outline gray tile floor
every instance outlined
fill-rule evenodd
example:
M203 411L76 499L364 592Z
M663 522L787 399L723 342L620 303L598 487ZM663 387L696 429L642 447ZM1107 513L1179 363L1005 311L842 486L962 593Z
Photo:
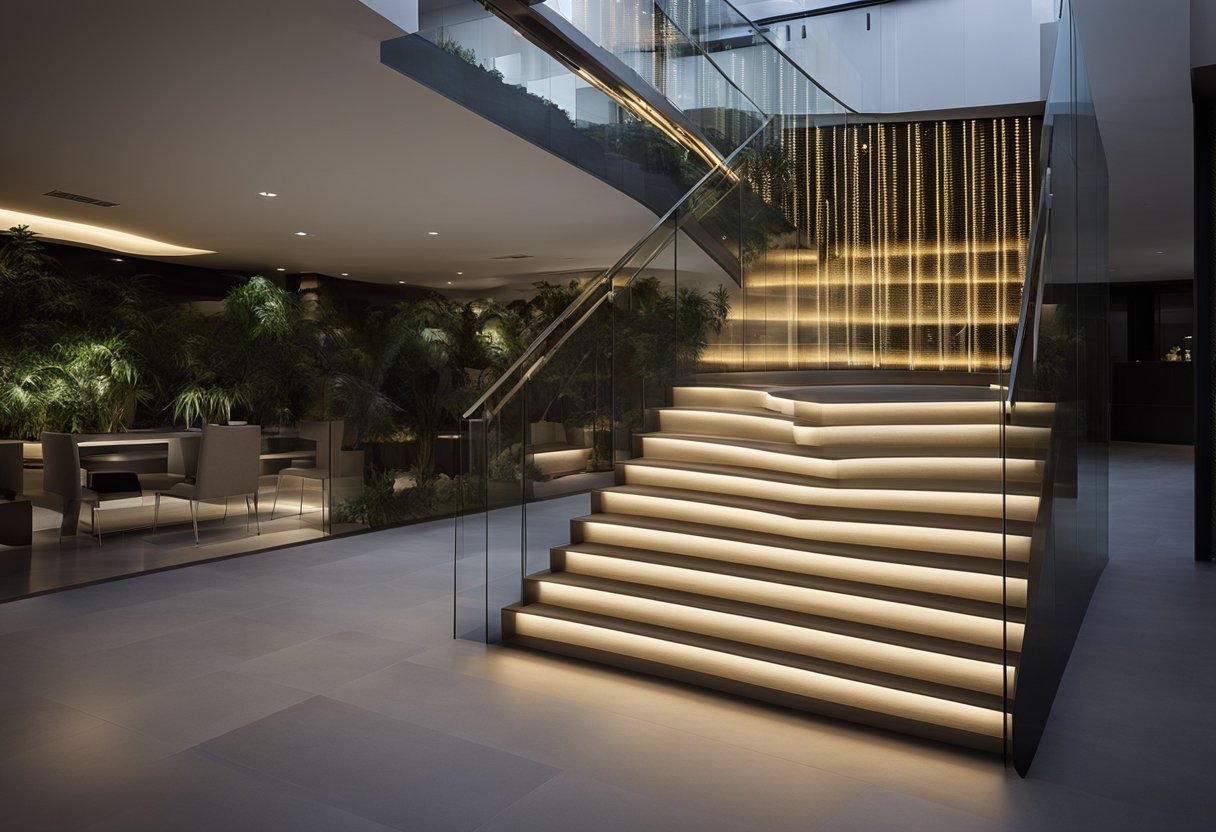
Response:
M1121 445L1112 454L1112 561L1100 583L1031 776L1023 781L993 759L556 658L451 639L451 525L435 523L195 566L0 605L0 828L7 830L629 830L967 830L1212 830L1216 792L1207 785L1216 749L1216 570L1190 560L1190 449Z

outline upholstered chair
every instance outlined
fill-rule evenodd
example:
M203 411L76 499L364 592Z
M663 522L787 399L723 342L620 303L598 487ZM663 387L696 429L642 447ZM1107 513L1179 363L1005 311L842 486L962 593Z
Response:
M168 491L157 491L154 513L154 531L158 523L161 497L173 497L189 501L196 545L200 542L198 536L197 507L198 502L223 498L227 506L227 497L244 496L246 500L247 517L251 515L257 525L257 533L260 534L260 521L258 517L258 490L260 469L261 431L259 426L225 426L208 424L203 427L196 475L193 480L175 484Z

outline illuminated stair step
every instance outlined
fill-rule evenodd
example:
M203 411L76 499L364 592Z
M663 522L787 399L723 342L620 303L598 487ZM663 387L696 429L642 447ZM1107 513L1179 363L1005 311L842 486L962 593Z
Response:
M854 581L840 573L827 575L799 570L784 570L758 564L724 560L646 548L636 549L628 547L584 542L552 548L550 554L551 571L593 575L644 585L649 566L660 566L783 586L803 587L843 595L851 595L986 618L1004 618L1017 622L1024 621L1024 609L1015 604L1003 605L1000 599L973 598L948 592L949 578L953 573L967 578L975 573L935 569L939 582L906 587L895 581ZM999 584L999 576L980 576ZM860 565L866 563L858 559L852 562Z
M993 696L1003 696L1006 684L1013 685L1016 668L1001 663L951 655L733 612L687 605L617 590L609 581L588 586L573 582L566 576L541 576L529 581L528 602L561 607L810 657L833 663L843 668L854 667L895 677L904 677Z
M648 587L717 598L829 619L837 619L867 626L992 649L1020 650L1023 623L1015 621L1008 622L988 614L978 615L791 584L650 562L592 555L568 550L561 559L569 570L584 575Z
M781 391L706 386L702 387L676 387L673 391L673 405L677 407L746 408L761 409L796 418L803 423L814 426L928 424L997 424L1005 407L995 392L980 388L988 400L860 401L809 401L783 396ZM825 395L848 393L832 387ZM790 396L800 391L790 391Z
M509 608L504 611L505 631L518 643L542 646L551 651L593 657L597 660L766 699L840 717L924 735L994 751L1002 747L1006 716L1002 711L875 685L733 653L579 621L568 620L522 609ZM942 730L923 732L918 725Z
M831 458L922 455L931 447L934 456L1000 456L1003 440L1006 451L1020 457L1045 455L1049 432L1047 428L1011 426L1002 431L998 424L967 424L857 425L822 427L798 424L790 417L770 412L743 412L726 409L694 408L667 408L658 413L660 431L666 432L790 443L814 448L820 455Z
M828 460L814 456L810 449L783 443L765 443L738 439L708 437L671 433L653 433L640 436L642 456L647 459L728 465L763 469L820 479L823 484L834 483L839 487L882 488L933 488L941 490L966 490L1000 491L1003 474L1012 494L1038 494L1044 466L1041 460L949 457L886 457Z
M732 566L770 570L796 576L967 600L988 604L1008 603L1011 607L1025 608L1026 582L1025 577L1006 577L963 570L870 560L719 538L708 539L701 535L618 524L604 524L591 518L584 526L584 541L557 548L553 552L579 552L644 560L647 554L693 558L714 562L701 568L723 571Z
M1039 498L1027 495L1004 495L997 493L940 492L921 489L845 489L808 484L798 476L743 467L638 459L621 463L625 484L656 486L742 496L807 505L866 510L1006 519L1031 524L1037 513Z
M541 472L549 476L557 476L584 471L592 454L592 449L576 447L537 451L530 453L531 460Z
M679 520L703 525L778 534L801 539L957 555L994 560L1028 561L1030 537L1022 535L1004 535L1000 533L903 525L824 520L785 516L774 512L708 502L703 495L676 497L641 492L628 485L596 492L593 499L594 510L621 514Z
M671 519L600 512L570 520L573 545L588 542L648 550L697 555L672 547L681 545L684 537L705 540L705 552L718 551L719 545L744 547L753 545L783 551L824 555L883 565L920 567L928 569L942 570L941 574L962 573L1023 579L1028 575L1028 564L1024 562L979 558L891 547L880 547L798 538L765 531L732 528L727 526L707 527L702 524ZM646 535L653 535L653 545L644 542ZM729 554L714 559L730 561Z

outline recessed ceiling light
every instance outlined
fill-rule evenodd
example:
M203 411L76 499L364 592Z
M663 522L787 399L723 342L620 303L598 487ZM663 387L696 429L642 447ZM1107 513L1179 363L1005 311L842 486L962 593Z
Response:
M403 284L406 282L403 280L399 280L398 282L399 284Z
M258 193L258 195L267 198L273 198L277 197L277 193L273 192L263 191Z
M303 237L304 236L309 236L309 232L302 231L301 231L294 232L294 235Z
M435 231L429 231L426 233L430 236L438 236L439 232Z
M111 258L113 262L124 262L124 258L119 258L115 257L117 258Z
M447 285L452 285L452 281L447 281Z
M1159 250L1155 252L1157 255L1161 255L1165 253L1163 252L1165 251Z
M455 273L458 275L462 275L464 274L463 271L459 271Z
M286 270L285 268L279 267L281 268L276 268L276 271L281 272L285 272Z
M342 273L339 275L344 277L349 276L348 273Z

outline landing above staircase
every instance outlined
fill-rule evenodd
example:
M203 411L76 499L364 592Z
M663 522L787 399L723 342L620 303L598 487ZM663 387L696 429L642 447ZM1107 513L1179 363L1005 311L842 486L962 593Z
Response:
M617 464L617 485L593 493L592 514L571 521L571 544L552 549L550 570L526 578L524 601L503 610L504 641L628 668L806 710L997 752L1002 751L1024 628L1028 566L1050 436L1051 409L1045 407L1029 425L1002 427L1002 390L984 385L894 385L767 388L698 385L675 388L672 406L652 414L655 429L637 437L636 458Z

